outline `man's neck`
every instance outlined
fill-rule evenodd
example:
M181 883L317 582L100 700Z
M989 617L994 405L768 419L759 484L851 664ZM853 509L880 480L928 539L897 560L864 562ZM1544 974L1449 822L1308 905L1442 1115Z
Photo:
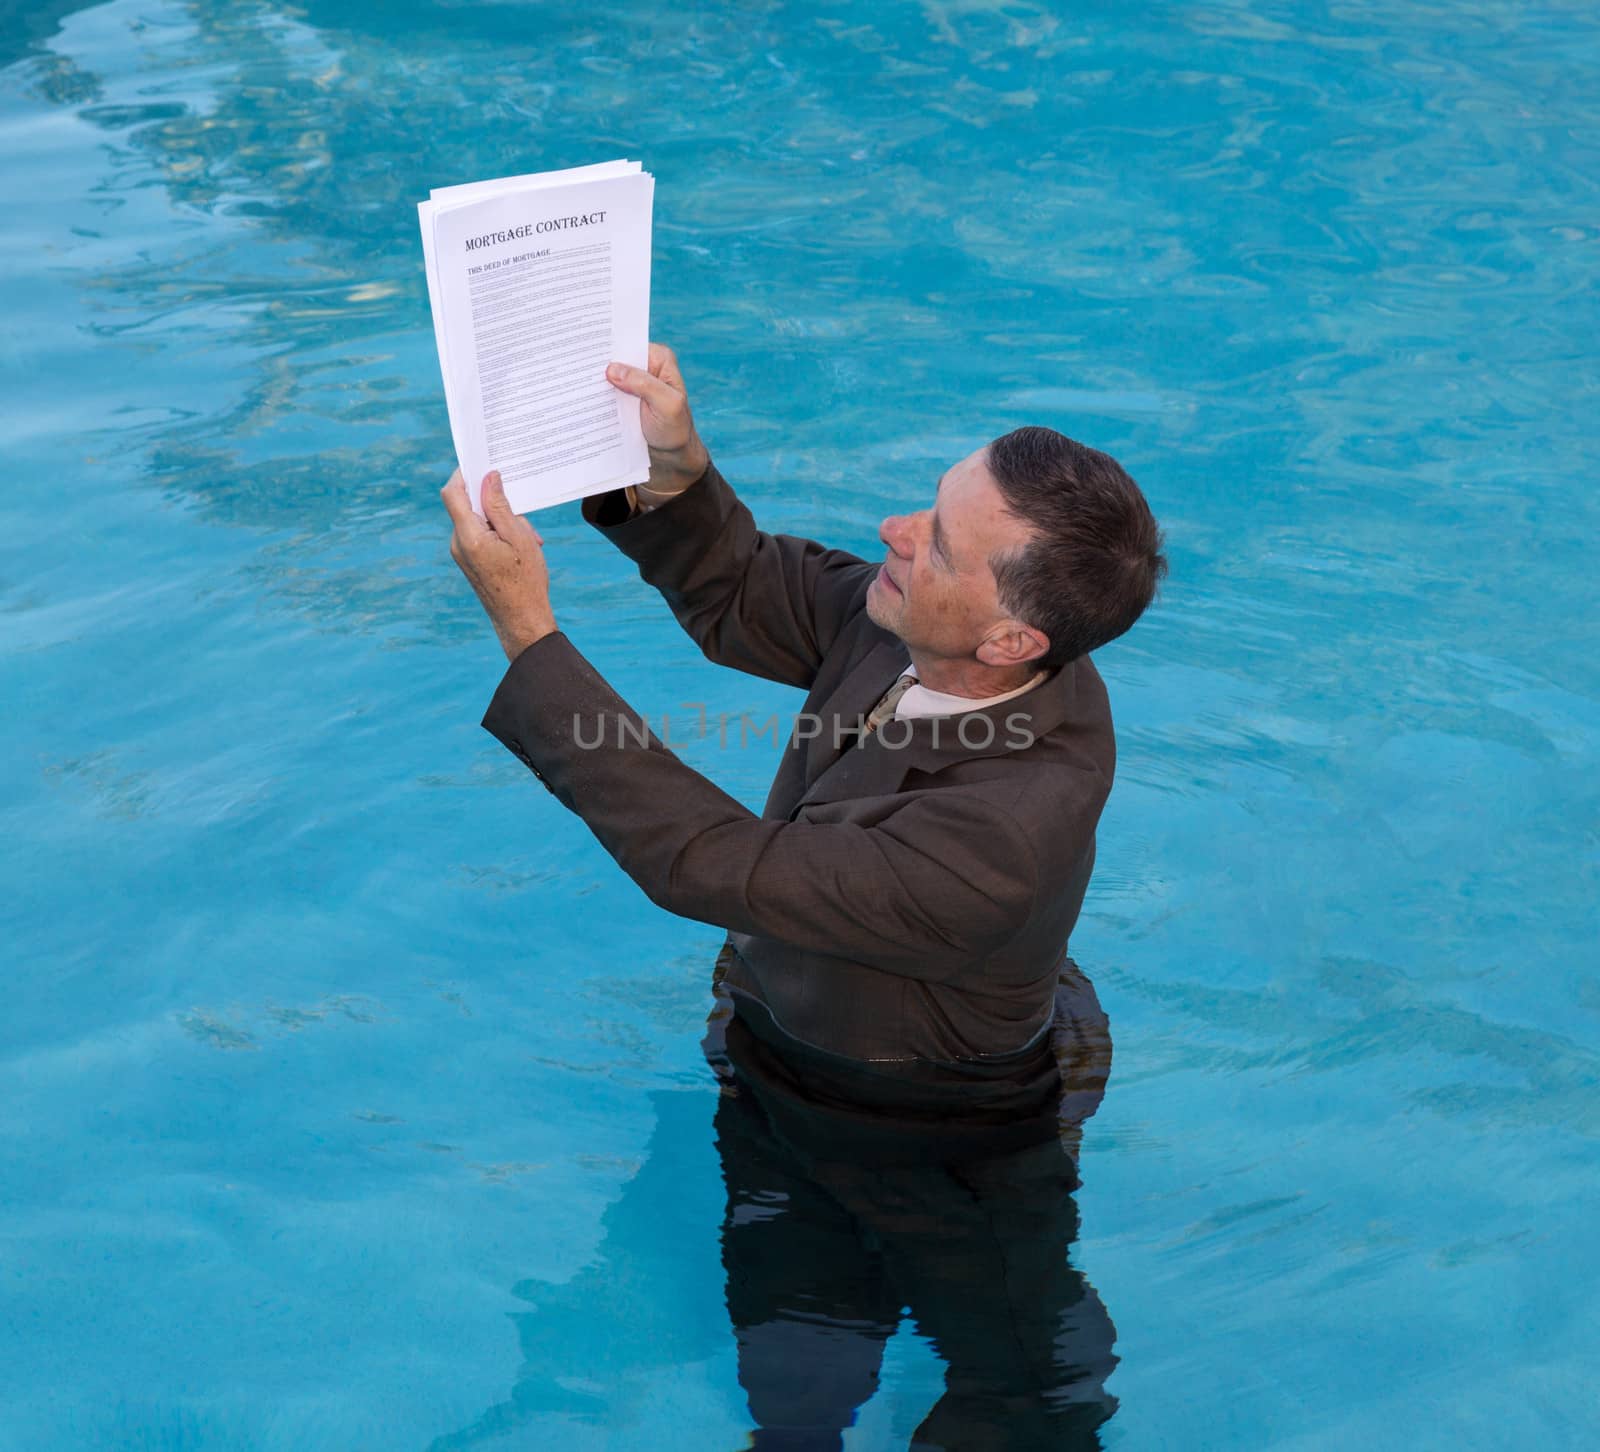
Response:
M921 685L935 692L977 700L985 699L1017 690L1032 680L1040 668L1036 660L1012 667L992 667L975 660L923 659L911 651L913 669Z

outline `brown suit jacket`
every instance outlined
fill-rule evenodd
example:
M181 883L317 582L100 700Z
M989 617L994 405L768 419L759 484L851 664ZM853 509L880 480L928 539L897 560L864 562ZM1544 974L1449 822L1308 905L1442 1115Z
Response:
M882 1081L953 1087L952 1104L972 1102L962 1088L1040 1061L1068 942L1092 870L1096 824L1113 780L1114 740L1106 693L1091 660L1080 657L1019 698L954 718L897 720L863 739L858 725L905 665L904 645L867 618L863 602L877 565L806 540L763 533L714 467L674 501L630 519L621 492L585 501L584 515L634 561L710 660L808 691L803 710L821 719L821 733L788 744L762 816L757 817L643 731L641 722L560 631L530 646L509 668L483 721L588 826L623 869L664 909L729 929L718 972L740 1018L758 1037L821 1074L854 1069Z

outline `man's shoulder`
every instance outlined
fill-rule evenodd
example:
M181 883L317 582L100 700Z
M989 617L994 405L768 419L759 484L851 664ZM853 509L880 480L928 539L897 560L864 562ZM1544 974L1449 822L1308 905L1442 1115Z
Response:
M1085 656L1064 666L1033 690L989 709L1004 749L975 750L963 757L959 752L926 762L933 771L911 770L902 781L901 790L959 790L979 795L1003 811L1036 844L1060 845L1064 839L1076 842L1098 818L1111 789L1116 755L1107 691L1092 662ZM988 732L971 731L967 739L980 742ZM945 728L948 737L959 716Z

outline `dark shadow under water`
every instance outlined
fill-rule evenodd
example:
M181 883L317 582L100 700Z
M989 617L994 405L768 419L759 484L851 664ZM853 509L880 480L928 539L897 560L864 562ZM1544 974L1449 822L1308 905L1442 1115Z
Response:
M1114 1325L1094 1288L1069 1259L1079 1222L1074 1192L1082 1126L1102 1099L1112 1054L1107 1021L1086 979L1070 970L1058 991L1053 1040L1061 1075L1058 1132L1044 1141L994 1154L944 1160L934 1153L909 1164L892 1138L879 1147L852 1122L848 1135L829 1136L825 1115L801 1120L727 1058L725 1007L714 1015L706 1049L723 1087L710 1113L706 1095L688 1090L654 1095L658 1118L645 1164L603 1216L604 1241L592 1263L564 1286L517 1286L538 1308L514 1315L525 1362L510 1395L467 1427L434 1441L429 1452L459 1452L559 1415L604 1423L608 1368L704 1360L720 1348L684 1305L680 1321L653 1321L696 1290L673 1286L674 1268L649 1250L671 1236L671 1217L700 1198L683 1181L710 1121L725 1189L721 1236L726 1308L754 1430L747 1447L812 1452L842 1448L844 1431L877 1389L884 1347L906 1317L945 1363L945 1390L911 1437L912 1452L1084 1452L1101 1446L1099 1430L1117 1407L1104 1384L1117 1363ZM598 1321L626 1328L627 1348L595 1330Z

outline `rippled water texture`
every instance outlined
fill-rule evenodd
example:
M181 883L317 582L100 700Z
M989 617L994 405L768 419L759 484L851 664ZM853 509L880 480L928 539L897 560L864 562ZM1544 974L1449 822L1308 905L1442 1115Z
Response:
M1576 1448L1596 1426L1599 722L1594 567L1600 22L1589 4L1062 6L959 4L537 5L56 3L0 6L4 497L0 549L5 1005L0 1038L0 1449L734 1448L746 1433L716 1251L721 1199L698 1036L716 931L663 916L476 724L501 669L497 647L447 558L436 490L451 462L412 205L432 185L632 154L658 175L654 334L679 346L712 449L766 524L870 551L881 513L925 500L941 467L1017 422L1050 422L1125 459L1169 529L1175 575L1157 611L1099 658L1118 716L1122 763L1075 952L1100 985L1118 1045L1107 1101L1086 1129L1078 1262L1117 1322L1115 1448ZM566 508L543 517L561 623L640 710L791 710L792 695L701 664L657 602ZM905 1329L850 1447L900 1446L940 1389L933 1349ZM683 754L757 805L774 757L691 739ZM557 1388L535 1375L550 1343L582 1374Z

